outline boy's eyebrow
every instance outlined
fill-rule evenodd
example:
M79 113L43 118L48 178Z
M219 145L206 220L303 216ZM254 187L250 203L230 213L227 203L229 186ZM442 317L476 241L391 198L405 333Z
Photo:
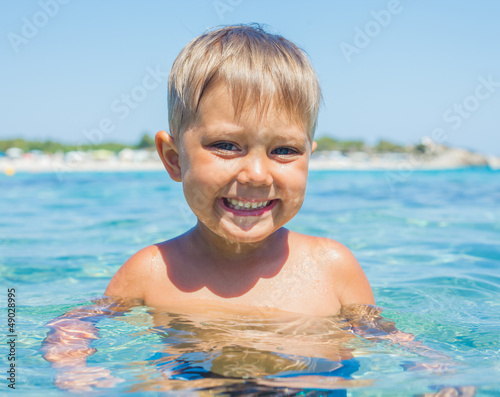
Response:
M307 136L306 136L302 139L303 138L298 138L294 136L289 136L280 134L276 140L277 141L286 143L286 144L300 147L304 147L306 144L307 140Z
M245 133L245 129L242 127L234 127L232 128L227 128L221 129L223 128L218 128L212 131L207 132L211 135L222 135L226 134L233 135L242 135Z
M286 132L279 132L273 137L273 141L285 142L289 144L300 145L298 146L305 145L308 139L307 134L304 133L304 137L299 138L295 135L286 134ZM224 138L228 137L232 135L239 135L246 136L248 135L243 127L236 127L233 129L221 129L219 128L212 131L207 131L209 136L215 138L217 137Z
M240 134L244 132L245 131L244 127L236 125L237 124L226 124L222 126L219 125L215 127L210 128L210 127L206 128L205 131L208 135L212 136L216 136L226 134Z

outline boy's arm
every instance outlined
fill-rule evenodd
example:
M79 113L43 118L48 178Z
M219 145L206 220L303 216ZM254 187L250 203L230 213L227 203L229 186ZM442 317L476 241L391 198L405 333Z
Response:
M105 292L106 298L96 300L92 306L81 307L73 310L51 321L47 325L51 330L42 344L42 350L44 354L44 358L55 366L66 366L85 365L87 357L95 353L95 349L90 347L92 340L98 339L98 330L94 324L101 318L119 315L128 310L135 304L142 301L143 297L144 273L141 278L141 267L146 259L151 261L151 248L147 247L134 255L122 266L112 279Z
M336 274L338 282L338 295L341 306L340 314L349 324L353 333L373 342L386 341L397 344L407 350L429 359L446 360L447 364L435 363L428 364L416 363L408 366L407 370L425 369L441 371L449 365L450 361L448 356L429 347L416 340L413 334L398 330L393 321L386 319L381 315L382 309L373 305L375 304L372 289L360 265L352 253L345 247L340 244L336 249L341 260L337 262Z
M47 325L50 330L41 347L42 355L58 371L56 375L56 385L62 389L79 390L91 390L91 386L107 387L113 385L117 381L108 371L98 367L87 367L87 358L97 351L91 345L92 341L98 338L99 331L95 324L103 318L121 315L132 307L143 303L144 274L141 275L141 266L146 258L151 260L150 250L146 249L140 251L128 260L115 275L104 293L109 296L95 301L93 305L78 308L74 309L51 321Z
M51 329L42 343L41 349L44 358L57 368L68 367L85 366L88 357L97 351L89 345L93 340L98 339L98 330L95 325L100 319L120 315L127 311L138 302L128 301L120 301L109 298L104 298L94 301L94 305L85 306L74 309L48 322L46 326Z
M384 340L396 343L423 356L437 358L435 357L443 358L445 356L415 340L414 334L404 332L397 329L394 322L386 319L381 316L382 309L375 306L374 296L370 285L360 265L354 256L348 248L336 242L335 250L339 258L336 266L335 273L338 284L338 297L342 307L340 314L350 323L352 331L356 334L369 340L380 341Z
M112 387L122 380L111 375L109 370L99 367L87 367L87 358L97 351L90 346L92 340L98 339L98 330L95 324L99 319L123 314L138 302L129 301L120 301L109 298L97 299L92 305L74 309L51 321L46 325L51 329L42 344L41 350L45 359L57 370L55 378L55 385L63 390L84 391L91 391L93 386L98 387Z

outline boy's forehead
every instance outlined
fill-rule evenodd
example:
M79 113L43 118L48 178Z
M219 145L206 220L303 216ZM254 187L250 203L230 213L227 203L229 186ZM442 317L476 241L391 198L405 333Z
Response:
M232 92L228 86L224 84L218 84L211 88L203 95L197 114L197 119L203 118L210 119L225 116L233 121L235 125L240 125L249 123L266 126L274 126L281 125L284 127L291 126L298 127L308 137L305 120L301 117L299 113L290 114L288 110L281 106L275 96L268 96L259 100L249 96L241 98L238 93Z

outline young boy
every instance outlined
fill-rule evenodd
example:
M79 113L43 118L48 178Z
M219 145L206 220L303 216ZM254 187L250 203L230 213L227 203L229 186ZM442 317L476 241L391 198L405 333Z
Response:
M350 360L352 351L342 345L353 336L327 317L340 312L350 331L374 340L388 340L428 353L428 349L413 340L413 335L401 332L380 316L380 309L368 305L374 304L372 290L358 262L346 247L331 239L308 236L290 231L283 227L299 210L304 200L309 158L316 146L313 138L321 94L317 78L305 54L290 41L255 27L242 25L227 27L205 33L188 44L174 62L169 79L169 121L171 135L161 130L156 137L157 150L172 180L181 182L187 202L198 219L195 227L174 239L144 248L129 259L114 276L105 292L108 298L98 300L91 306L74 309L46 324L51 330L42 344L43 355L57 370L55 383L59 388L73 390L90 390L94 387L111 387L121 381L103 367L87 367L87 358L96 351L90 343L99 337L95 324L100 318L124 314L132 305L143 304L159 309L151 311L155 327L169 327L168 308L174 313L208 313L229 310L252 323L256 314L271 318L296 315L314 323L326 320L329 338L293 338L294 333L258 333L276 338L263 341L263 351L259 350L254 338L238 328L235 333L208 327L206 323L194 321L187 334L196 333L197 349L204 343L208 352L216 348L223 352L212 363L212 371L223 374L226 361L232 366L238 365L234 353L223 354L224 346L241 345L241 354L255 364L265 356L272 363L279 358L271 373L282 372L289 363L280 356L284 353L300 357L320 357L332 360ZM166 344L165 362L183 365L182 350L178 345L172 353Z
M306 55L297 46L280 36L270 34L257 27L241 25L226 27L205 33L188 44L174 62L169 79L169 118L170 134L161 130L156 136L156 147L170 178L181 183L188 204L198 220L195 227L174 239L142 249L128 260L114 276L105 292L108 296L120 298L137 298L152 307L186 307L212 305L245 309L269 309L324 316L336 314L346 304L374 304L372 290L358 262L346 247L331 239L308 236L290 231L283 227L299 210L304 200L310 156L317 146L313 139L321 95L317 77Z

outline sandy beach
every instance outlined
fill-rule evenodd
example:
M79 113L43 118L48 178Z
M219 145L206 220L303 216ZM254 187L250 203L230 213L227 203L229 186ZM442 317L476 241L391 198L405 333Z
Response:
M435 150L432 154L404 153L393 153L371 154L363 152L357 152L346 154L336 151L326 151L315 153L310 159L310 169L315 170L392 170L396 171L419 170L437 170L456 169L468 167L488 167L492 169L500 169L500 157L489 157L462 149L452 148ZM163 165L155 152L139 151L115 154L111 152L107 153L99 152L74 153L42 154L24 153L14 158L10 157L0 157L0 172L6 175L13 175L19 172L36 173L99 172L156 171L164 170Z

